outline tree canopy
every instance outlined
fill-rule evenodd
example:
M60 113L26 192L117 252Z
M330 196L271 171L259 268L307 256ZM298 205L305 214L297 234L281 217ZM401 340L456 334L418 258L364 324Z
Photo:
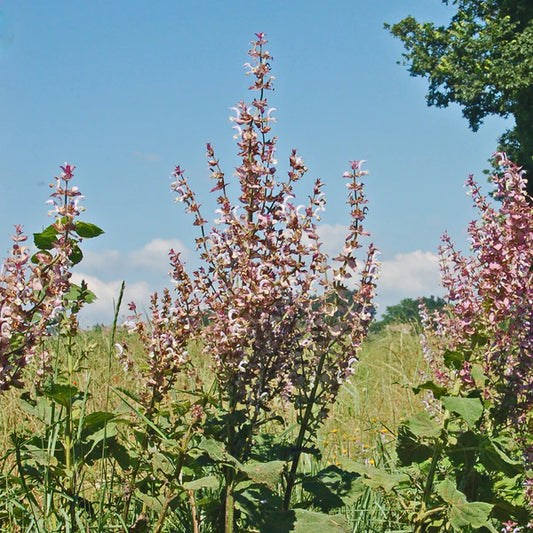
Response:
M407 298L403 299L397 304L391 306L387 306L385 311L381 319L373 322L370 331L375 333L381 331L388 326L399 325L408 325L420 327L422 323L422 319L420 315L420 304L422 303L428 312L431 313L436 310L442 310L446 303L444 299L439 297L429 296L431 297L423 297L419 299Z
M515 117L515 126L500 136L500 148L527 171L529 195L533 193L533 0L441 0L446 4L453 4L458 8L447 26L438 26L431 22L420 22L410 15L392 26L386 24L386 28L395 36L401 39L405 47L403 57L411 75L425 77L430 81L426 99L429 106L446 107L451 103L459 103L472 131L477 131L486 116Z

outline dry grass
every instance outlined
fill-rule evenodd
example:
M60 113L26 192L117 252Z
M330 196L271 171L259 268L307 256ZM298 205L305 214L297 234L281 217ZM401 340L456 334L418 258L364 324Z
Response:
M414 333L400 329L386 331L370 337L364 344L355 375L343 385L337 402L333 407L320 435L325 460L330 463L337 461L341 456L372 461L377 451L376 445L392 441L399 423L422 406L419 400L406 385L416 381L419 371L426 369L420 346L418 336ZM125 373L115 355L116 351L109 343L109 330L105 329L89 331L77 336L73 351L76 364L76 383L80 390L88 390L90 394L86 412L105 410L121 409L121 400L109 390L115 388L138 389L140 382L135 373ZM11 390L0 396L0 408L2 428L0 435L0 447L5 450L14 429L19 433L29 429L33 434L43 428L36 419L26 415L20 404L20 390ZM208 385L213 377L209 361L199 355L199 348L193 345L190 350L199 375ZM126 341L134 360L141 361L143 357L142 347L135 336L119 330L116 341ZM27 382L32 384L31 370L27 375ZM64 357L64 348L60 348L60 355Z
M372 462L376 461L376 453L381 453L381 446L393 441L399 424L405 418L422 408L421 400L408 387L419 379L419 373L427 368L421 349L418 335L408 330L400 329L386 331L368 338L364 343L355 375L341 388L341 392L321 433L321 440L327 460L335 463L342 455L354 459L362 459Z

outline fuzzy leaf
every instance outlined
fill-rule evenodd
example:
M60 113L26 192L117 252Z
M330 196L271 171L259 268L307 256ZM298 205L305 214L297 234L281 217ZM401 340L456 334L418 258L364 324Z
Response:
M449 513L449 518L451 526L457 531L464 531L464 528L469 526L475 528L488 527L492 527L489 521L489 516L494 505L484 502L468 502L465 495L456 489L455 485L450 480L444 480L436 486L436 491L446 503L450 506Z
M214 475L210 475L204 477L187 482L183 483L183 488L186 490L191 490L193 491L206 488L209 489L216 489L219 484L218 478Z
M420 442L410 430L406 424L402 424L399 428L396 449L398 457L402 465L406 466L415 463L420 463L426 460L433 455L433 447L428 446Z
M453 368L457 370L461 369L463 365L464 361L464 355L460 351L456 351L446 350L443 355L443 359L445 364L447 368Z
M163 507L163 503L162 496L156 497L148 495L139 490L134 493L147 507L157 513L161 512Z
M80 263L83 258L83 254L80 248L77 244L72 245L72 250L69 256L69 258L72 262L75 265L79 263Z
M479 419L483 413L483 406L479 398L442 397L442 402L448 411L458 414L462 419L466 421L469 427L472 428Z
M440 425L432 419L430 415L425 411L421 411L409 419L406 424L411 432L416 436L421 437L427 437L434 438L440 436L442 429Z
M66 300L70 301L77 300L81 298L84 303L90 304L96 300L96 296L93 292L88 289L84 280L83 280L81 286L74 284L71 285L69 291L65 296Z
M49 450L40 448L31 444L27 444L26 449L29 453L32 460L41 465L46 466L57 466L58 460Z
M204 451L215 461L221 463L230 464L236 466L239 470L243 470L244 466L235 458L229 454L221 444L217 441L213 439L204 439L199 443L198 448Z
M30 398L29 393L24 393L21 397L20 404L21 408L30 415L35 417L41 421L47 423L51 420L52 413L53 407L48 400L44 397L38 397L35 401Z
M486 436L480 437L481 452L479 456L479 460L489 472L499 471L504 473L508 477L513 477L522 472L523 470L523 461L511 458L505 451L505 444L502 450L500 443L497 439L491 439ZM507 450L509 450L509 446L507 446Z
M487 376L485 375L482 367L478 364L473 364L471 370L471 375L478 389L483 389L487 380Z
M235 505L242 515L246 516L248 521L256 527L260 527L260 531L271 532L270 525L272 518L276 516L280 511L282 504L281 497L273 490L262 484L257 484L248 480L238 484L235 488Z
M77 387L65 384L50 383L43 386L43 392L45 396L59 404L66 407L72 404L75 400L80 398L80 393Z
M34 264L40 264L45 255L50 259L48 260L52 260L53 255L49 252L44 250L40 250L40 251L31 256L31 262Z
M335 465L331 465L312 476L304 476L302 483L303 488L314 496L313 505L325 512L327 512L333 509L353 504L364 492L363 479L359 473L342 469Z
M448 392L446 388L438 385L431 381L426 381L426 382L416 387L411 388L415 394L419 394L423 390L428 390L432 391L435 398L439 399Z
M307 510L297 509L288 511L273 513L265 527L261 528L260 533L308 533L314 531L318 531L321 533L351 533L352 529L349 525L344 515L329 515Z
M343 470L349 473L356 473L360 475L362 483L372 488L382 488L385 492L389 492L398 485L409 482L409 477L405 474L390 474L373 466L369 466L359 462L353 461L348 459L340 458L342 464ZM354 491L358 489L358 483L355 479Z
M366 473L366 478L363 480L364 484L372 488L381 488L387 493L391 492L392 489L403 483L404 483L410 480L406 474L391 474L378 469L369 469Z
M264 463L262 462L250 462L244 465L243 471L247 474L250 479L257 483L260 483L274 489L279 482L281 474L286 463L283 461L277 460Z

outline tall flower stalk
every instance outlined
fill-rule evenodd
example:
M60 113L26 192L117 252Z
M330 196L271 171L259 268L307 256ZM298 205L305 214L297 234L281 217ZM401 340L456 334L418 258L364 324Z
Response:
M448 305L444 312L428 317L425 348L439 383L449 386L457 383L463 396L470 396L479 392L490 407L491 422L497 428L511 427L522 445L527 470L531 471L533 467L532 417L533 399L533 330L533 207L526 194L524 173L502 153L497 155L502 172L492 178L496 188L494 196L500 202L495 205L484 196L471 175L466 183L479 216L468 227L473 253L467 257L456 250L449 236L445 235L441 249L442 282L447 290ZM531 500L531 479L526 486L526 494Z
M50 356L41 343L65 317L66 309L73 306L73 298L67 303L66 296L72 288L70 268L81 259L82 255L79 245L82 236L94 236L102 232L94 225L75 222L82 209L79 203L83 197L77 187L70 185L75 167L65 163L60 174L50 186L53 190L49 202L54 207L49 213L56 221L41 233L33 235L38 252L32 256L26 243L27 239L20 225L15 226L12 249L0 269L0 391L22 386L21 372L31 360L36 360L38 381L50 372ZM77 312L82 304L81 299L73 312L68 316L64 326L74 333L77 327Z
M73 378L76 364L73 346L78 327L78 314L82 306L95 298L83 281L78 287L71 280L71 268L84 257L79 245L83 239L97 236L103 232L97 226L77 220L84 208L79 204L83 198L78 188L71 183L75 167L66 163L61 168L62 172L50 186L53 191L48 202L52 207L48 214L54 218L54 222L42 231L33 235L37 252L32 256L26 243L27 239L20 226L16 226L10 255L5 259L0 272L0 390L23 386L23 369L31 363L37 375L30 390L23 393L23 400L34 415L40 417L34 406L48 404L44 437L33 435L27 439L18 435L16 429L11 436L20 482L31 512L33 526L39 531L48 528L46 524L56 522L67 523L73 532L78 529L81 477L79 473L83 459L79 456L82 416L77 417L75 403L82 403L84 411L87 394L80 393ZM23 463L42 456L51 458L45 463L37 461L38 467L29 469ZM57 341L55 354L49 353L45 339L54 336ZM66 369L61 364L60 347L64 341ZM44 491L45 496L35 498Z
M176 289L173 305L168 300L169 292L162 299L168 311L165 334L172 336L171 345L181 347L167 352L177 366L188 341L197 340L213 363L221 402L227 412L224 445L228 453L241 463L247 461L253 452L253 437L268 418L274 401L282 400L294 404L299 428L285 475L283 508L289 508L300 456L326 415L342 383L353 371L359 348L372 317L377 250L371 244L361 264L356 257L367 234L362 225L367 209L360 178L366 174L360 161L351 162L351 170L346 173L351 221L343 250L331 260L323 250L317 225L326 202L321 181L317 179L306 204L296 206L294 186L308 170L294 149L289 158L289 172L284 180L279 179L275 160L276 138L271 133L275 109L269 106L266 95L274 86L270 70L272 57L266 49L265 34L258 33L249 52L250 62L245 64L252 82L249 88L258 95L249 103L240 102L233 108L238 154L241 161L235 172L239 190L236 201L229 195L232 186L222 170L211 144L207 144L207 160L217 197L217 217L211 229L180 165L173 172L172 186L177 202L184 203L200 233L196 241L203 265L189 275L179 255L171 251L171 277ZM224 530L229 533L234 527L233 492L239 476L233 467L225 466L225 493ZM153 313L151 332L160 340L158 313ZM245 413L245 422L239 422L236 412ZM166 356L158 358L157 365L166 364Z

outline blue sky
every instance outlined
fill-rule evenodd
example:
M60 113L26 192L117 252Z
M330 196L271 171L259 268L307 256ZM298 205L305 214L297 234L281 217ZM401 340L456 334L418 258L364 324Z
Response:
M333 252L348 221L343 174L352 159L366 159L370 176L365 180L370 209L367 226L382 255L383 271L378 290L381 308L405 298L439 293L436 251L445 229L465 249L465 226L475 216L462 185L470 172L485 184L483 171L501 133L509 126L502 119L488 119L477 134L470 131L457 106L442 110L425 106L426 81L408 76L406 68L396 64L402 53L402 44L383 29L383 22L394 23L410 13L420 19L446 22L452 11L439 0L242 1L98 0L0 0L0 241L2 256L8 251L13 224L21 223L29 234L47 226L48 184L65 160L77 166L76 183L86 197L84 219L102 227L106 234L84 244L85 259L77 269L77 276L86 278L100 300L85 313L84 322L108 322L121 280L128 282L128 297L145 303L149 292L166 284L168 267L165 254L170 245L181 249L194 266L194 229L181 204L175 205L169 187L169 176L175 166L181 164L209 214L208 175L204 154L206 141L212 143L228 176L236 164L230 107L251 97L243 67L254 32L267 32L276 90L268 96L272 106L276 107L279 169L284 171L290 150L296 147L309 168L306 185L310 187L316 176L324 179L328 203L321 232Z

